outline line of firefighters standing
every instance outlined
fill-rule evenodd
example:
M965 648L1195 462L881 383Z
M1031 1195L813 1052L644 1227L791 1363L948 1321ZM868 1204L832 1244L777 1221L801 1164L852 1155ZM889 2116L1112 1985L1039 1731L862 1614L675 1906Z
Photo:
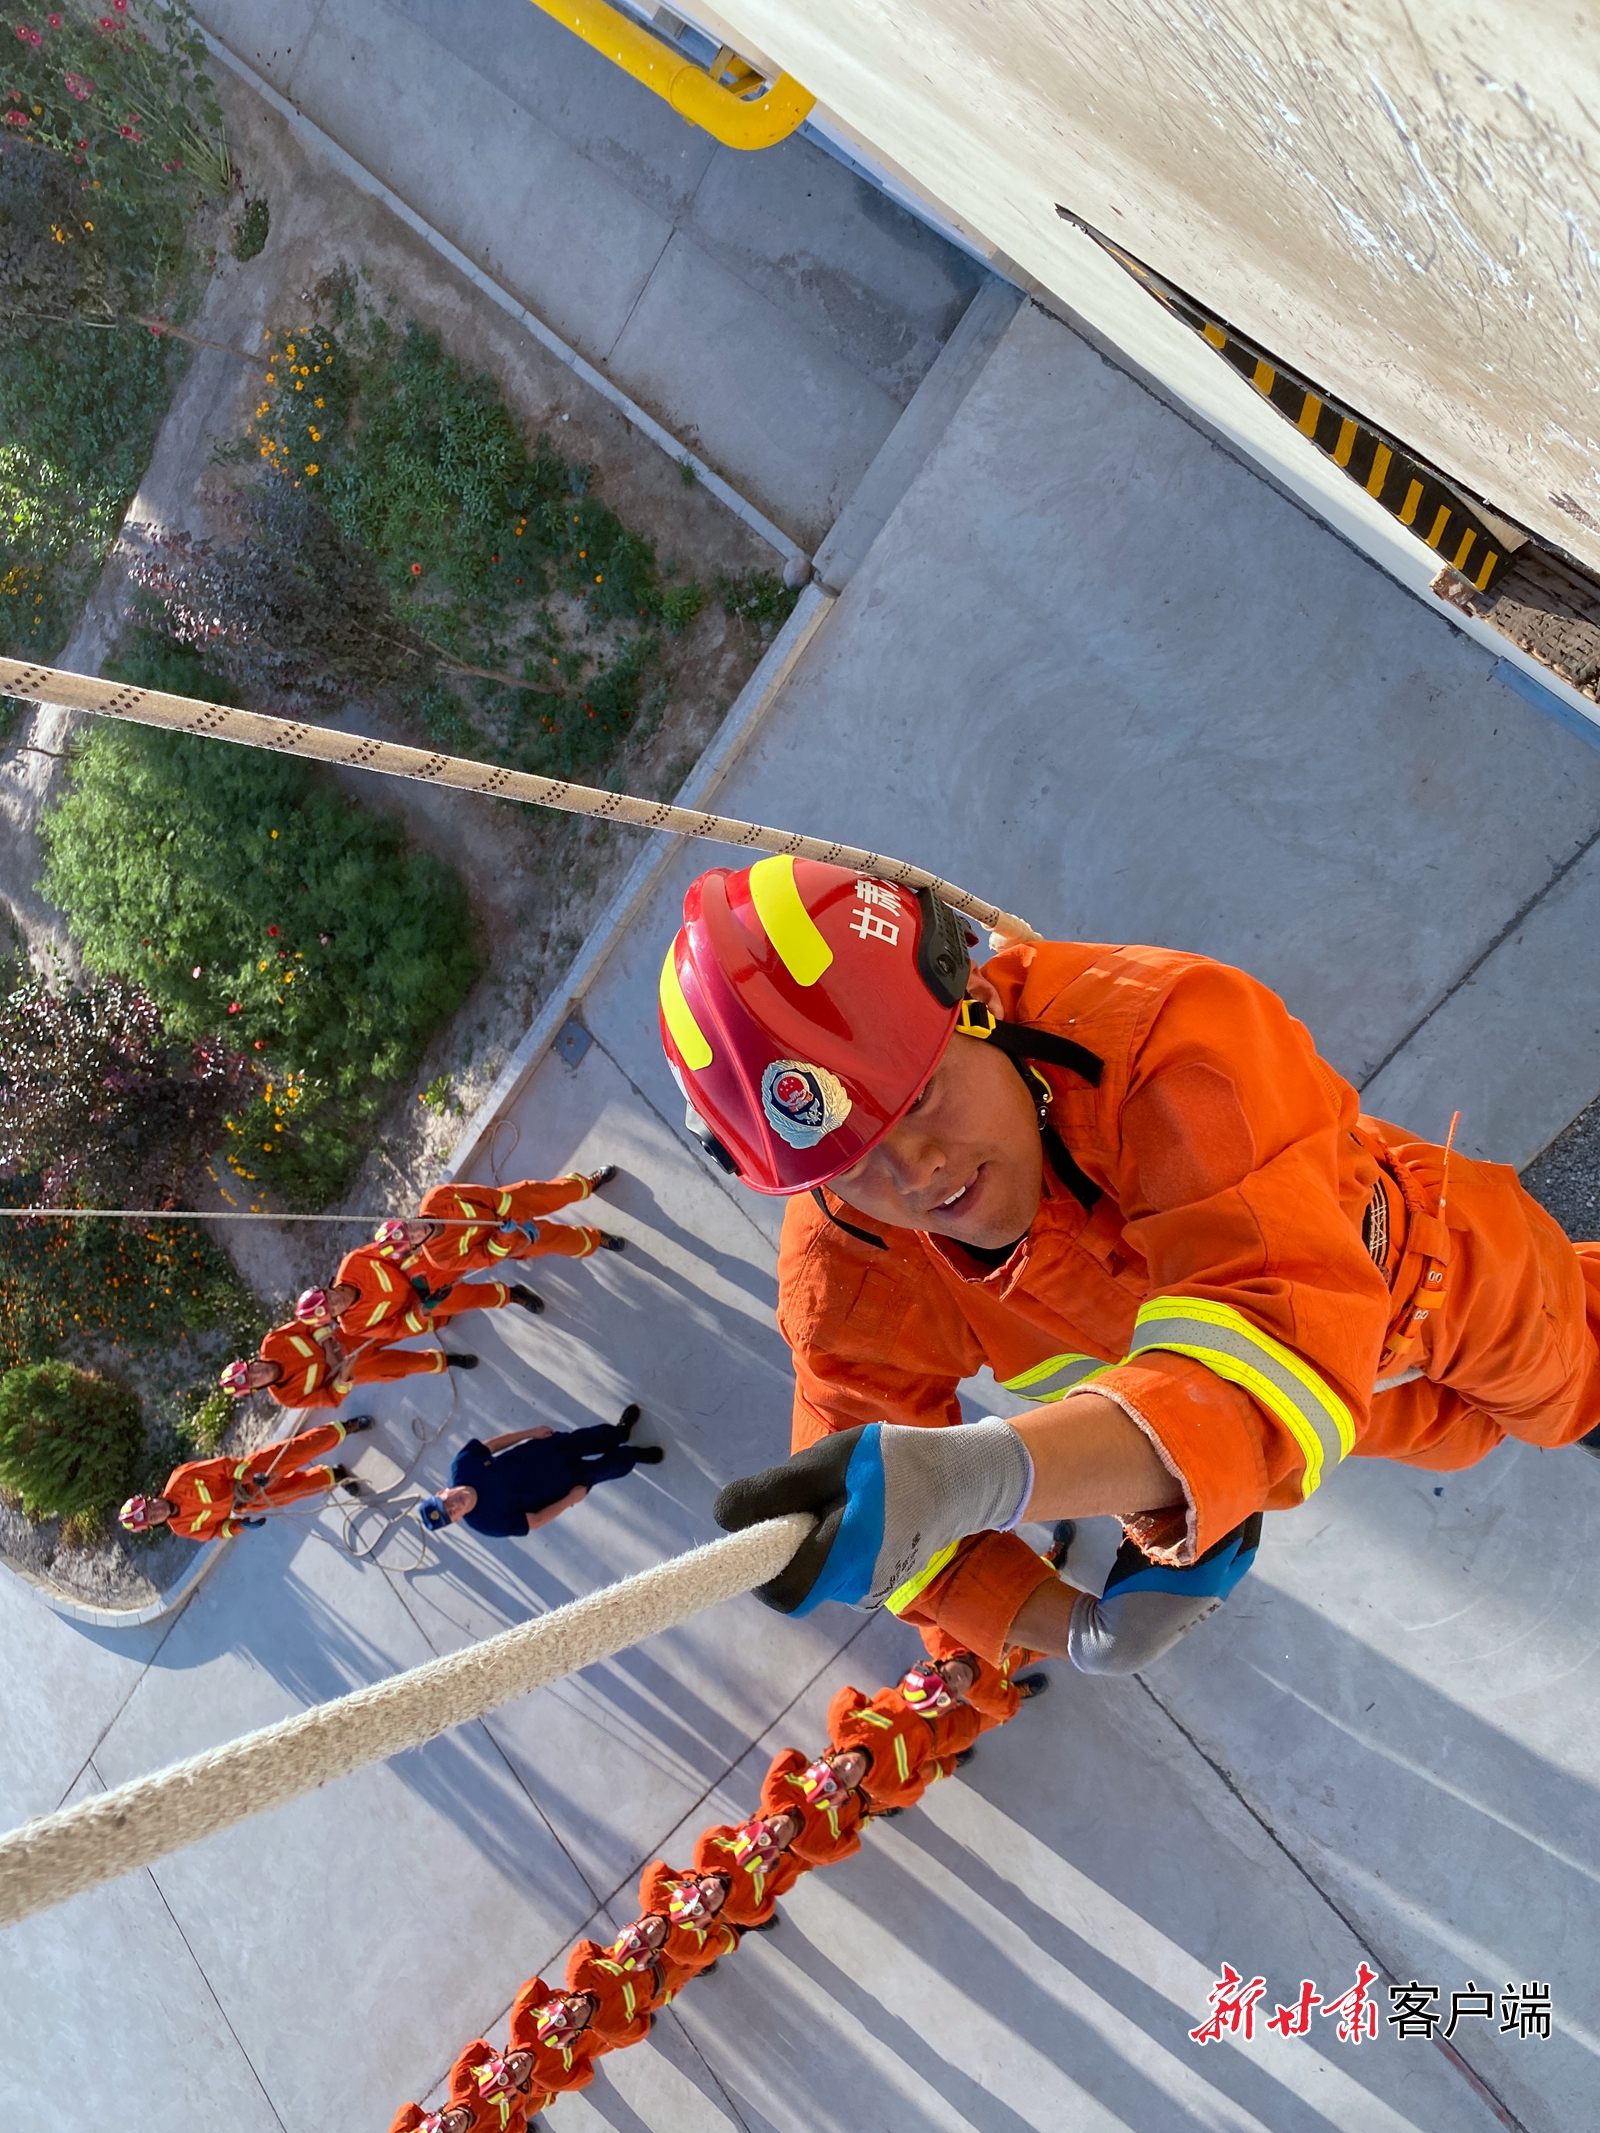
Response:
M517 1306L535 1315L545 1308L537 1293L519 1282L465 1280L468 1276L547 1256L582 1260L598 1250L623 1250L624 1239L599 1228L547 1219L551 1214L589 1198L616 1176L614 1164L597 1171L503 1185L444 1184L430 1189L411 1219L384 1221L370 1242L344 1255L330 1286L305 1290L291 1320L268 1330L255 1357L230 1362L221 1373L221 1388L239 1400L263 1391L280 1406L298 1410L339 1407L356 1387L476 1367L477 1356L443 1346L440 1329L466 1312ZM372 1427L372 1417L321 1423L240 1458L227 1454L177 1466L158 1497L134 1496L121 1508L121 1523L132 1532L162 1524L198 1543L232 1536L244 1527L262 1524L268 1512L338 1488L355 1495L360 1488L343 1466L321 1463L352 1433Z
M776 1926L778 1902L807 1871L847 1859L860 1850L863 1826L916 1805L929 1785L968 1761L977 1735L1005 1721L1049 1684L1042 1673L1013 1675L1011 1668L1032 1656L1011 1651L999 1668L967 1651L920 1663L870 1699L848 1684L837 1691L827 1709L828 1745L815 1759L792 1747L775 1756L764 1779L758 1811L737 1825L718 1823L699 1833L689 1866L676 1868L657 1858L644 1868L639 1885L640 1916L606 1944L581 1939L567 1960L563 1987L532 1976L516 1991L503 2052L481 2037L464 2046L451 2067L446 2098L433 2112L408 2101L393 2119L389 2133L521 2133L557 2096L589 2085L597 2058L644 2039L658 2010L738 1947L743 1934Z

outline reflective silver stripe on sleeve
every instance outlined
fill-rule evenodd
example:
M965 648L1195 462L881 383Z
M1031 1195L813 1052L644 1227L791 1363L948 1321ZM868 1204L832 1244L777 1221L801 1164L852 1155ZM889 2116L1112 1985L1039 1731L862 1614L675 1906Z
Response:
M1354 1450L1355 1426L1346 1404L1301 1357L1262 1331L1231 1306L1212 1300L1170 1295L1150 1299L1139 1310L1128 1360L1154 1349L1184 1354L1247 1392L1281 1422L1295 1440L1304 1457L1303 1498L1318 1488L1325 1472Z
M1003 1388L1030 1400L1043 1402L1058 1400L1094 1374L1113 1366L1102 1359L1075 1353L1066 1353L1053 1356L1002 1382Z

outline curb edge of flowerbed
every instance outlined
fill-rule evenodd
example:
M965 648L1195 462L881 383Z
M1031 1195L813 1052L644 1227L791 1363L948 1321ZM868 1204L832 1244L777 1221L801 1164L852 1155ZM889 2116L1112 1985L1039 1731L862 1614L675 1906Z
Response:
M168 1589L139 1608L118 1608L98 1605L79 1598L51 1580L0 1553L0 1568L28 1586L45 1606L58 1615L88 1626L129 1631L164 1619L181 1608L226 1552L227 1542L211 1542L198 1551L198 1557Z

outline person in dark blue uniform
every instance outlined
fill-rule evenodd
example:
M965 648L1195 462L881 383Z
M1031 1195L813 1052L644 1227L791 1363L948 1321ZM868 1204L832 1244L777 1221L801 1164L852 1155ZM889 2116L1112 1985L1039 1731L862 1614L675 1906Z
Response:
M642 1412L637 1404L630 1404L615 1425L599 1425L558 1433L545 1425L464 1444L452 1460L449 1487L418 1504L419 1517L431 1532L459 1520L485 1537L519 1537L547 1524L582 1500L593 1485L629 1474L636 1465L660 1463L665 1454L660 1446L634 1448L629 1440Z

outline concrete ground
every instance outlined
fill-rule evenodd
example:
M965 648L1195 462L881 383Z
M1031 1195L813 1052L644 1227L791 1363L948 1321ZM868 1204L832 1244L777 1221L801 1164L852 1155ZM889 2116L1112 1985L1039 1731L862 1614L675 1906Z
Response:
M1219 1618L1141 1680L1098 1683L1057 1664L1053 1691L851 1863L801 1884L777 1933L742 1950L550 2118L556 2133L1074 2128L1292 2133L1573 2133L1600 2092L1594 1777L1600 1616L1586 1530L1600 1510L1600 1466L1510 1445L1461 1476L1349 1462L1302 1511L1270 1520L1259 1568ZM1497 681L1491 659L1035 307L1022 308L864 555L721 793L727 808L922 859L1062 933L1163 940L1238 960L1278 987L1375 1107L1433 1131L1459 1103L1470 1148L1525 1163L1596 1096L1593 844L1600 833L1600 756ZM773 1746L814 1743L833 1686L889 1679L915 1645L896 1623L834 1609L788 1624L748 1600L0 1937L3 2122L28 2124L68 2064L138 2069L117 2097L121 2127L378 2128L594 1921L621 1922L640 1863L752 1799ZM616 1159L625 1173L607 1199L627 1253L536 1273L549 1312L482 1321L474 1376L381 1392L359 1472L402 1502L468 1432L609 1418L635 1396L668 1456L521 1545L353 1524L375 1562L341 1553L337 1513L246 1536L174 1623L122 1637L70 1627L4 1580L0 1722L27 1750L0 1765L0 1810L19 1819L483 1634L708 1536L715 1487L785 1448L790 1380L771 1314L777 1206L730 1185L690 1148L655 1036L655 981L684 881L725 853L685 849L580 1003L592 1041L575 1066L551 1052L515 1097L473 1172L517 1177ZM1367 1960L1387 1984L1551 1985L1556 2033L1544 2043L1468 2017L1452 2040L1340 2045L1331 2031L1199 2049L1187 2041L1225 1960L1288 2003L1306 1978L1332 1999Z
M987 272L808 140L795 137L756 155L724 149L526 0L199 0L203 26L474 261L810 551L828 530Z

